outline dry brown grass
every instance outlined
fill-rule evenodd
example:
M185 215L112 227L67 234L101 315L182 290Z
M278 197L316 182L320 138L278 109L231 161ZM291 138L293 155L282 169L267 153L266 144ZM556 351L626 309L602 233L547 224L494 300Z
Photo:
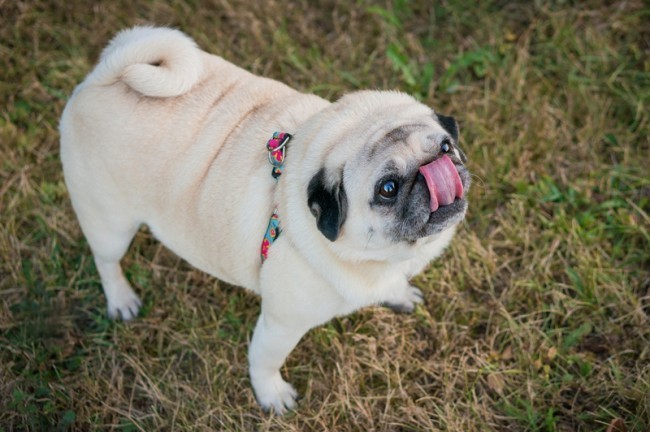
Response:
M102 2L0 1L0 104L0 430L171 430L502 431L647 431L650 427L650 155L648 105L650 94L648 10L642 1L530 2L413 1L369 2L286 0ZM281 418L266 415L256 406L247 375L246 350L259 305L256 297L202 275L156 243L146 230L137 237L123 264L145 303L141 316L131 324L110 323L90 254L71 211L58 160L58 119L69 93L92 67L101 49L117 30L143 22L175 26L191 34L201 46L250 70L331 99L358 88L401 89L458 118L475 180L468 219L449 252L414 282L425 291L427 304L408 317L379 308L364 310L310 332L292 354L284 371L303 396L297 411Z

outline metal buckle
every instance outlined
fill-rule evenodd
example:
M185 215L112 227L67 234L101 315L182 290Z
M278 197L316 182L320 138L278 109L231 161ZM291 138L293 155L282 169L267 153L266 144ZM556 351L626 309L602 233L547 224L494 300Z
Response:
M284 160L286 148L285 148L287 144L292 137L292 135L286 133L282 141L279 146L275 148L271 148L267 142L267 152L268 150L267 156L270 164L275 167L278 167L282 165L282 162L275 161L277 160L271 155L275 152L281 151L282 155L282 160Z

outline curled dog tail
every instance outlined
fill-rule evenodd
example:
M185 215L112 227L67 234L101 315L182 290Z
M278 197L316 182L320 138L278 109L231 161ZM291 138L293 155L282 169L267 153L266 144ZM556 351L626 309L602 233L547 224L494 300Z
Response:
M146 96L157 97L172 97L184 94L198 81L203 69L201 51L190 37L180 31L168 28L144 27L135 27L118 33L105 49L96 68L87 78L87 83L93 85L109 85L119 81L126 83L132 89Z

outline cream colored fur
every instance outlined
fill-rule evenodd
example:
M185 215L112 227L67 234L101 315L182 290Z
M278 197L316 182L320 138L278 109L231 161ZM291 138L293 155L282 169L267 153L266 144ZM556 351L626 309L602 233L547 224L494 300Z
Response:
M106 48L97 67L75 91L61 119L61 153L67 186L82 229L90 244L106 296L109 316L127 320L136 317L141 302L124 277L119 264L139 226L146 223L161 242L196 267L224 281L250 289L262 297L262 311L253 336L249 354L251 380L260 405L280 413L295 406L296 391L281 378L279 370L288 354L310 328L365 306L387 301L410 308L421 301L421 293L407 281L444 250L454 234L454 227L411 244L391 242L380 234L368 239L363 229L369 222L381 227L382 219L368 208L366 195L374 168L358 158L361 147L395 126L417 120L427 123L435 134L443 130L432 118L432 110L406 95L394 92L361 92L350 95L333 104L313 95L303 94L273 80L257 77L216 56L203 52L182 32L164 28L139 27L120 33ZM312 177L323 168L332 182L338 169L347 179L349 210L339 238L331 242L319 232L307 204L307 187ZM265 144L275 130L295 134L288 151L285 172L277 183L271 176ZM284 231L271 248L269 259L262 265L258 251L271 213L277 205ZM430 152L426 143L414 139L403 160Z

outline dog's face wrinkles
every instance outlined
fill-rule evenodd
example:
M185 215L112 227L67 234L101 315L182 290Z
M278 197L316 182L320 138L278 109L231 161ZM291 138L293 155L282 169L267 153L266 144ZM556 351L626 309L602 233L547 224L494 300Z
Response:
M470 181L469 173L462 163L460 154L448 133L436 123L405 124L390 131L379 141L368 145L369 167L377 167L368 176L364 185L365 199L358 201L365 204L358 218L366 221L361 228L362 233L375 232L374 241L376 246L387 247L400 242L413 243L421 238L436 234L458 223L463 218L467 208L466 198L456 198L452 204L441 207L434 212L429 211L430 193L419 168L445 154L449 155L457 169L465 190L469 187ZM442 153L443 142L448 153ZM359 169L352 164L351 171Z

